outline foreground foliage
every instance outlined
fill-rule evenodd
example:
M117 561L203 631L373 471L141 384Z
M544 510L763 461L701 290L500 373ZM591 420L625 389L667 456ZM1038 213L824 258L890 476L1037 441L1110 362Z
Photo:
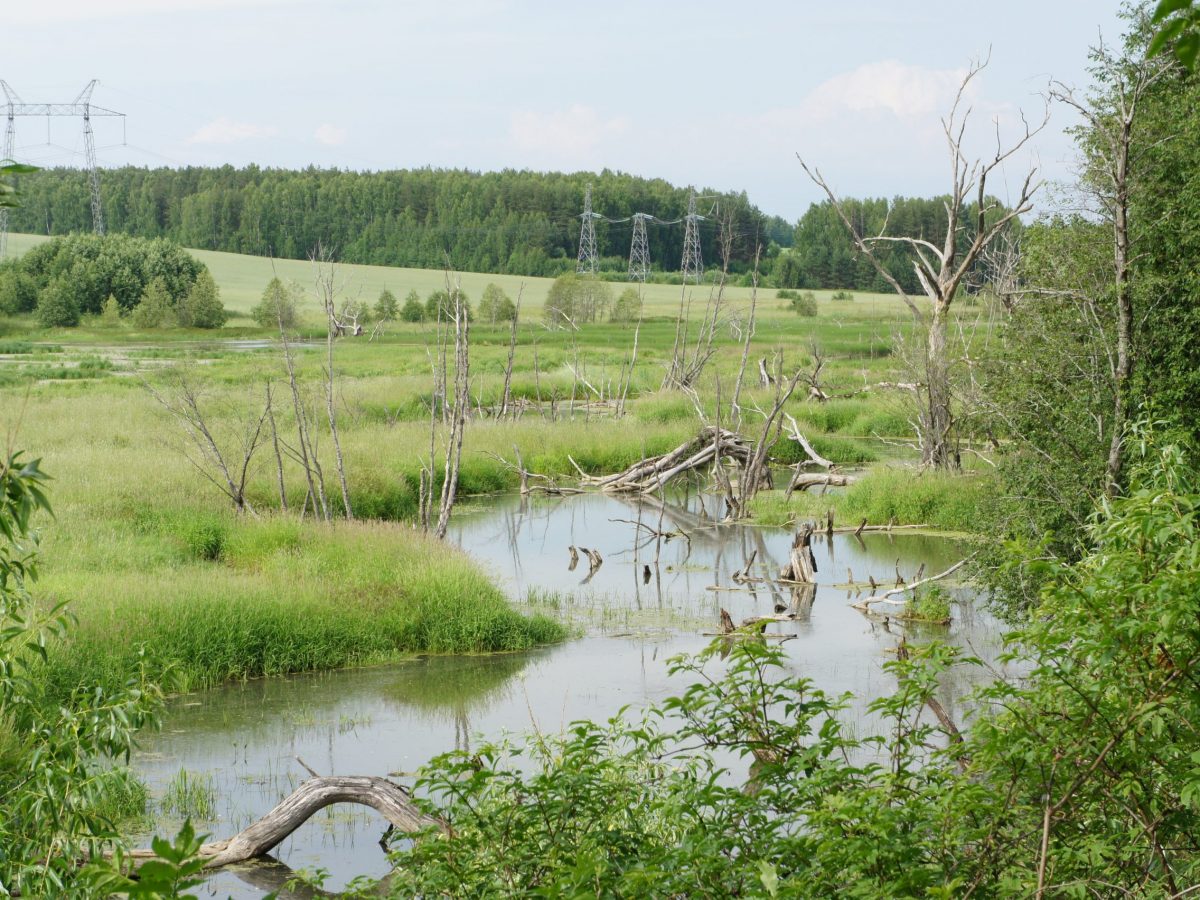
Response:
M110 761L128 758L134 732L150 720L158 705L159 692L138 674L114 690L81 686L60 701L47 697L34 672L46 655L48 642L66 632L70 621L62 608L40 609L32 601L28 588L37 577L37 538L30 523L37 510L50 510L42 488L46 478L37 462L12 453L0 465L0 798L0 893L33 896L64 896L71 888L79 861L115 840L121 804L113 799L122 792L120 781L109 768Z
M1040 606L1028 626L1010 636L1012 658L1028 676L982 690L966 737L937 725L925 709L948 666L970 664L945 647L907 648L885 666L898 687L871 707L883 723L877 736L855 737L837 719L846 699L829 696L790 671L782 649L751 641L715 646L700 657L675 661L674 671L694 682L684 694L649 712L642 722L575 723L566 733L442 756L425 769L417 785L429 810L449 819L450 837L433 832L395 850L395 896L495 896L521 893L620 896L1030 896L1043 890L1056 896L1176 896L1200 880L1200 768L1199 627L1195 612L1195 585L1200 582L1200 488L1189 459L1176 447L1157 449L1144 439L1130 494L1101 509L1090 529L1095 552L1073 567L1049 563Z

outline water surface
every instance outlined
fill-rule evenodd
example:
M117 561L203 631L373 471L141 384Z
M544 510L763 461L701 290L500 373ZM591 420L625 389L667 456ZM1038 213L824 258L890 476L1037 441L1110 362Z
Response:
M423 658L387 667L253 681L179 698L170 705L162 732L146 736L135 766L157 794L181 769L212 774L217 814L202 827L219 837L228 836L263 814L307 776L305 765L320 773L405 776L439 753L511 732L554 731L579 718L600 719L681 692L687 685L668 676L667 661L676 654L697 652L712 640L721 607L737 620L782 609L798 612L794 621L769 625L770 632L791 637L782 644L790 667L830 693L853 692L857 698L845 715L861 735L873 725L864 708L870 699L895 689L894 679L881 668L907 627L893 618L868 617L850 607L858 583L895 584L897 570L909 581L923 564L926 575L942 572L965 554L960 540L910 532L820 535L815 544L819 583L814 593L797 597L790 588L764 580L745 590L732 579L754 554L751 576L773 580L788 556L792 531L714 523L715 499L693 496L668 505L593 494L560 497L504 497L462 508L450 535L504 586L514 601L563 618L584 635L558 646L511 655ZM355 875L384 875L388 867L377 842L386 826L372 810L337 806L314 818L275 853L288 868L329 871L328 888L338 888ZM909 626L912 639L938 637L992 660L1000 637L997 623L976 607L971 589L946 581L957 601L950 626ZM259 897L288 871L258 867L218 874L205 887L212 896ZM943 679L940 701L960 719L963 697L984 672L966 669ZM604 563L592 571L585 555L570 569L571 545L598 550Z

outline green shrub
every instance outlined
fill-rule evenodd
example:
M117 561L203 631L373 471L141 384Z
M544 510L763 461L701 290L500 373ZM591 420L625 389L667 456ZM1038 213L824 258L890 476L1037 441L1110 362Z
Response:
M260 301L251 311L251 316L257 324L264 328L289 329L295 328L297 321L297 308L300 291L296 285L285 285L278 277L274 277L267 285Z
M160 279L155 279L150 283L138 304L134 309L130 317L134 326L141 329L169 328L180 323L174 304L164 282Z
M816 296L810 291L806 291L801 294L798 294L792 298L790 306L791 311L803 317L812 317L817 315L818 309Z
M207 329L216 329L225 326L228 316L219 297L219 289L210 273L206 269L199 274L187 295L177 304L177 315L180 326Z
M411 290L406 297L405 303L400 313L400 320L411 323L418 323L424 321L426 316L425 307L422 303L418 294L415 290Z
M79 324L81 311L74 294L65 279L57 279L41 292L36 311L36 317L40 325L46 328L73 327Z
M845 290L837 290L831 296L832 301L846 302L852 302L855 298L853 293Z

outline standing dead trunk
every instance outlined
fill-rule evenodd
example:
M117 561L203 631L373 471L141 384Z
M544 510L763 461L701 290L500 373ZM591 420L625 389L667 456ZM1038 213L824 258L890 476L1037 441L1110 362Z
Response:
M469 325L460 287L456 284L451 294L455 344L455 392L453 408L451 412L451 428L446 449L444 471L438 520L435 534L440 539L445 537L456 498L466 420L469 409L469 354L468 347Z
M346 331L346 325L339 320L336 308L337 297L341 288L338 282L338 272L331 253L319 244L310 252L310 261L314 264L316 285L324 308L327 323L325 381L326 410L335 457L335 463L340 485L344 514L349 520L354 517L350 499L344 459L338 431L336 409L336 376L334 364L334 347L336 338Z
M508 353L505 370L501 406L499 414L500 419L505 418L509 413L511 401L511 383L517 339L519 317L524 287L523 281L520 286L510 325L510 336Z
M794 538L790 553L789 560L782 568L779 575L781 580L797 582L806 584L815 583L815 577L817 570L816 560L811 545L814 529L811 524L806 524L797 533Z
M908 307L925 344L923 366L927 388L918 417L923 463L942 469L959 466L951 401L951 362L948 356L946 333L950 308L961 284L980 257L992 243L1003 238L1012 222L1032 209L1032 199L1041 184L1035 181L1036 169L1030 168L1021 183L1015 202L1006 208L988 193L989 177L1001 175L1004 164L1047 125L1050 110L1035 128L1026 123L1023 132L1006 147L998 140L991 159L970 161L964 152L964 136L971 109L961 110L968 87L988 61L972 64L960 85L949 115L942 123L952 165L952 187L945 201L946 229L940 245L925 237L886 235L887 222L877 236L864 236L819 170L812 169L801 159L801 166L813 182L823 190L849 233L857 251L864 255L884 281L892 287ZM919 283L932 308L928 313L919 306L882 261L876 248L898 244L907 251ZM970 242L961 247L965 234Z

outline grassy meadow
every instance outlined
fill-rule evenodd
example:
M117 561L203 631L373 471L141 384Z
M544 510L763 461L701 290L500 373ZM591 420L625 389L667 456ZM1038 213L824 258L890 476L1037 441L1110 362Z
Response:
M258 516L236 516L229 501L189 463L184 430L155 400L148 386L167 393L180 373L198 388L200 404L221 447L233 454L261 409L268 379L274 384L278 433L290 441L295 425L280 354L270 335L243 316L218 333L174 329L139 333L128 325L40 331L31 318L0 320L0 421L55 479L50 486L56 520L44 523L42 596L67 603L79 621L69 644L52 654L48 678L64 692L84 680L118 684L144 663L190 688L254 675L374 663L414 652L454 653L513 650L564 638L562 625L513 606L465 554L448 550L414 528L421 468L430 457L431 325L390 323L374 338L344 338L337 344L339 426L356 522L327 525L296 517L307 491L300 466L284 461L289 513L280 511L276 466L269 442L251 464L248 497ZM512 388L529 405L516 422L486 415L501 395L509 328L476 323L471 330L471 399L477 413L467 425L459 496L511 490L517 479L506 462L518 447L528 469L572 483L575 464L592 473L613 471L686 440L700 426L696 404L726 425L749 313L750 289L728 290L726 314L695 396L660 389L674 341L680 287L650 285L625 417L614 418L612 399L631 354L635 329L604 322L569 331L543 328L539 312L550 281L463 273L463 286L474 302L492 280L513 294L526 282ZM857 485L825 495L762 493L751 510L757 522L780 525L835 508L840 519L923 524L969 531L974 505L987 492L987 475L941 476L915 473L908 441L910 402L903 391L859 390L880 381L910 380L892 347L910 321L899 299L877 294L840 302L819 291L816 317L799 317L769 289L758 293L757 321L742 398L744 433L756 435L773 391L758 386L756 361L782 353L785 370L810 366L813 346L826 356L821 385L835 400L816 402L801 385L787 407L820 454L862 472ZM227 307L244 312L256 302L273 271L271 260L197 251L215 276ZM401 298L412 288L424 296L445 283L441 272L346 265L346 297L373 301L385 285ZM323 423L323 341L296 347L305 403ZM305 262L275 261L279 275L310 285L311 269ZM324 433L319 444L331 496L338 495L330 442ZM692 286L689 344L710 293ZM781 464L801 459L800 448L785 438L772 449ZM9 247L19 252L35 239L15 235ZM310 290L305 311L316 327L316 302ZM966 306L961 313L968 325L983 311ZM445 435L437 429L435 460Z

